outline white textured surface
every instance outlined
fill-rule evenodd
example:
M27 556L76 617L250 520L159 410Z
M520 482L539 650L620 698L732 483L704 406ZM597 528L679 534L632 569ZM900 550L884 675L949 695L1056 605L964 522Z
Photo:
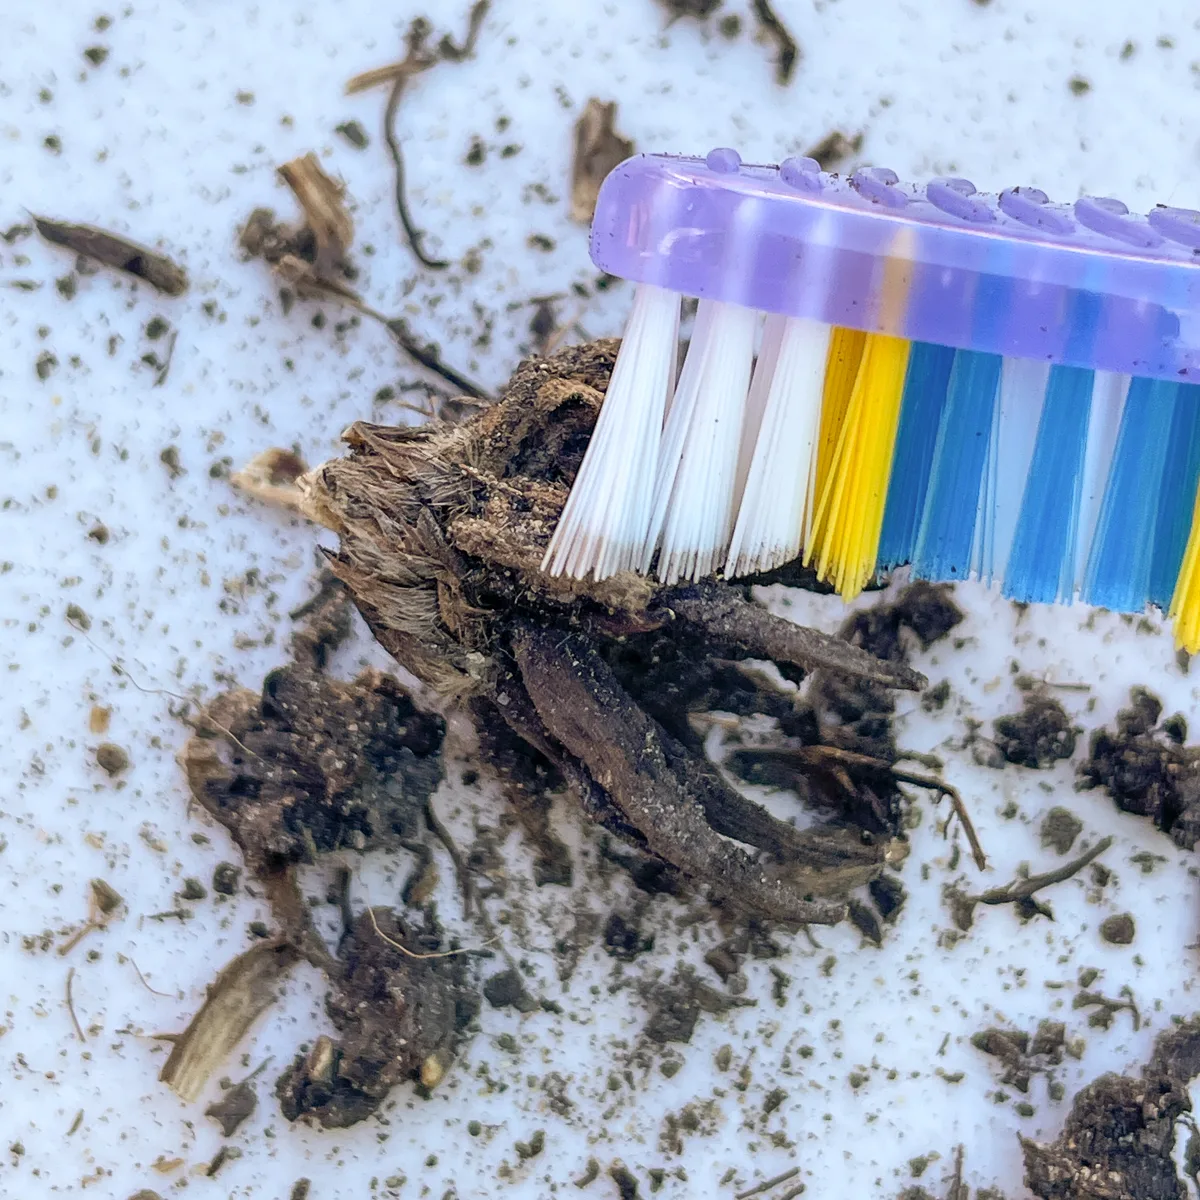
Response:
M669 30L651 0L497 1L473 63L443 67L415 83L403 107L413 208L434 249L456 260L480 248L480 273L422 274L398 238L378 128L381 96L341 97L346 77L391 59L416 5L264 3L10 4L0 40L0 228L22 222L26 209L162 239L192 272L190 294L171 302L101 272L67 302L53 286L71 260L31 239L0 247L0 660L0 1142L0 1192L8 1196L175 1194L276 1198L307 1175L316 1197L569 1194L588 1157L627 1163L648 1195L650 1167L667 1170L660 1196L722 1195L798 1164L812 1197L895 1195L917 1154L942 1154L920 1181L937 1194L955 1143L967 1145L967 1178L1021 1196L1017 1134L1052 1137L1067 1111L1034 1083L1032 1118L994 1101L994 1068L967 1041L981 1026L1059 1016L1088 1049L1062 1072L1068 1093L1101 1071L1138 1065L1171 1015L1194 1012L1195 884L1186 855L1096 794L1073 795L1072 771L987 773L943 748L970 715L984 720L1016 707L1009 665L1093 688L1062 695L1088 727L1110 719L1133 683L1148 683L1173 709L1195 712L1193 684L1175 666L1168 636L1078 610L1014 612L968 587L964 648L943 645L918 666L951 679L958 700L935 719L918 712L899 726L903 745L946 754L1003 883L1022 860L1046 863L1035 834L1041 814L1056 801L1076 809L1091 839L1112 831L1114 881L1097 897L1082 878L1052 892L1056 921L1020 925L1008 909L987 910L953 950L938 949L948 858L926 797L905 876L911 898L881 952L865 947L848 927L794 940L787 959L747 965L753 1007L702 1020L673 1080L652 1069L621 1078L645 1012L594 948L567 989L556 983L550 948L582 907L606 915L620 892L533 890L515 838L511 939L563 1016L483 1011L482 1029L431 1102L398 1091L383 1120L331 1135L286 1126L264 1084L258 1113L233 1140L244 1154L211 1180L199 1174L221 1143L214 1125L155 1082L165 1047L149 1035L182 1027L215 969L248 943L247 924L268 914L251 898L193 904L191 921L149 919L175 907L181 881L235 855L222 833L189 810L175 754L185 738L168 693L210 695L232 680L253 687L281 657L289 609L307 590L315 532L239 499L209 466L293 441L311 461L330 455L350 419L398 415L375 391L413 379L376 328L313 331L304 304L284 318L262 266L238 262L234 229L257 204L290 205L273 166L310 148L349 183L366 291L495 387L515 362L535 297L592 278L584 233L564 218L571 124L590 95L621 102L620 128L643 148L694 150L735 143L751 161L804 150L831 127L867 131L863 157L913 177L953 169L985 188L1031 182L1064 199L1089 190L1131 202L1200 205L1195 103L1200 47L1191 4L1060 3L777 3L807 53L791 88L778 90L741 0L744 31L735 44L683 22ZM265 1080L324 1025L320 979L302 971L244 1048L250 1067L273 1055ZM1095 965L1106 995L1130 986L1146 1021L1135 1034L1125 1013L1104 1033L1069 1008L1077 971ZM698 959L716 935L706 926L679 939L671 900L655 899L647 919L659 943L628 975ZM104 877L128 900L126 915L61 958L55 950L83 917L90 877ZM97 771L86 717L93 703L113 707L111 739L127 748L134 766L120 787ZM687 1136L682 1158L658 1146L664 1113L716 1095L710 1131ZM179 329L170 376L160 388L141 359L153 315ZM618 288L580 317L591 334L616 332L628 292ZM1095 929L1108 912L1127 910L1138 920L1133 948L1104 947ZM355 896L386 899L407 864L375 863ZM353 151L332 130L356 116L373 136L369 151ZM558 1072L575 1106L564 1118L548 1109L544 1081ZM546 1150L522 1166L512 1146L544 1128ZM595 842L561 809L557 825L592 859ZM63 999L69 968L87 1045L76 1038ZM459 35L466 6L439 4L434 24ZM473 815L447 788L439 805L466 832ZM792 976L786 1008L772 1002L770 964ZM835 625L837 605L799 597L800 611ZM462 164L473 133L490 147L484 168ZM72 602L92 618L86 639L66 623ZM186 473L173 480L158 455L172 444ZM43 383L33 365L45 349L60 365ZM1163 858L1148 876L1130 858L1140 850ZM762 1098L778 1085L788 1098L766 1118ZM713 1052L734 1047L729 1074L714 1071ZM528 248L531 232L556 239L553 254ZM98 68L81 53L94 44L111 48ZM604 1173L582 1196L616 1194ZM86 537L96 520L112 532L104 546ZM748 1060L753 1078L744 1092L732 1086ZM1073 74L1091 82L1086 96L1067 89Z

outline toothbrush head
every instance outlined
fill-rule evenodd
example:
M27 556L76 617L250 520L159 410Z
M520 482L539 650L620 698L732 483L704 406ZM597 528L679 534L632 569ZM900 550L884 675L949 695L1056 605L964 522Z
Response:
M812 158L792 158L777 166L743 164L736 150L716 148L704 158L646 154L629 159L611 172L601 188L591 232L591 255L597 266L610 274L683 294L905 339L1066 365L1186 382L1200 382L1200 212L1159 206L1147 216L1134 215L1117 199L1085 197L1070 205L1053 203L1037 188L1013 187L997 195L982 195L964 178L942 178L923 186L904 183L889 169L866 167L845 178L823 172Z

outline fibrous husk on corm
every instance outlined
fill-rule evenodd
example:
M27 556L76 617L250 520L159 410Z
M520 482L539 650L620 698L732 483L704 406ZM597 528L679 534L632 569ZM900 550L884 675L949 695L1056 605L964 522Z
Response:
M329 559L382 646L449 703L457 703L474 716L485 754L519 742L572 790L590 817L738 910L792 922L829 922L841 919L847 889L872 879L897 850L898 819L884 807L865 824L840 817L804 831L774 817L736 791L696 749L655 715L650 675L627 669L637 657L677 659L683 672L702 662L721 670L748 659L772 659L789 670L852 677L879 688L919 688L925 681L898 656L887 662L844 640L780 619L752 601L749 584L729 585L716 579L666 589L628 572L601 582L550 577L541 571L543 555L587 445L618 347L609 339L521 364L502 399L464 423L405 428L356 423L345 434L349 456L328 462L300 480L305 512L338 534L340 545ZM851 790L856 761L843 756L832 773Z

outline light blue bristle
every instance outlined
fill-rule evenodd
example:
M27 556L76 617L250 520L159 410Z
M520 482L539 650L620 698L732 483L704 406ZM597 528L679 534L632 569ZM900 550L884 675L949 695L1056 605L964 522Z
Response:
M1057 365L1050 372L1033 455L1026 482L1002 591L1012 601L1045 603L1072 599L1080 499L1093 387L1093 371Z
M1087 603L1121 612L1143 612L1149 598L1162 482L1179 388L1178 383L1135 378L1130 384L1084 580L1083 597Z
M965 579L970 572L980 489L989 454L1002 360L998 355L959 349L955 355L937 435L926 498L913 555L913 577L936 581Z
M1173 418L1163 473L1150 579L1149 600L1165 612L1169 607L1192 522L1195 498L1200 479L1200 385L1180 385L1177 390Z
M955 353L952 348L925 343L914 343L911 348L904 388L899 426L893 458L891 480L882 527L877 563L879 569L887 570L909 562L913 556L930 476L938 430Z

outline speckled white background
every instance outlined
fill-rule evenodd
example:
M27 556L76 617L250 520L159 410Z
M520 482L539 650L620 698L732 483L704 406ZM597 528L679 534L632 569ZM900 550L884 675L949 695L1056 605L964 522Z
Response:
M364 291L494 388L504 381L528 337L529 299L593 279L584 233L564 216L571 125L589 96L620 101L620 129L645 149L701 150L720 142L762 161L805 149L833 127L866 133L863 158L915 177L954 169L986 189L1031 182L1066 200L1085 190L1200 207L1200 41L1190 3L777 0L806 54L791 87L777 88L744 0L725 0L745 28L733 43L688 21L670 28L652 0L578 0L552 6L497 0L474 60L418 79L402 108L413 208L432 248L457 264L442 276L421 272L399 239L378 127L382 96L342 97L347 77L395 58L406 21L422 11L459 37L466 4L96 3L7 1L0 40L0 229L24 222L27 210L101 224L171 248L193 277L187 296L169 301L105 273L82 279L69 302L55 289L71 258L28 238L0 250L0 1036L0 1192L7 1196L170 1194L280 1198L304 1175L317 1198L568 1195L591 1155L603 1173L581 1196L616 1196L606 1168L620 1159L649 1194L651 1168L665 1170L660 1196L724 1195L797 1165L812 1197L893 1196L910 1182L910 1158L940 1153L919 1182L940 1196L956 1143L965 1144L967 1180L1022 1196L1017 1135L1053 1137L1068 1109L1034 1082L1031 1118L996 1100L995 1065L969 1046L974 1030L1059 1016L1087 1050L1060 1073L1068 1093L1103 1070L1135 1067L1171 1016L1194 1013L1196 883L1186 854L1099 795L1072 793L1073 770L985 772L948 747L966 725L1016 708L1011 667L1091 688L1060 695L1088 728L1111 719L1132 684L1147 683L1174 709L1195 715L1194 683L1177 668L1168 635L1079 610L1014 612L968 586L962 648L943 644L916 665L953 684L954 701L934 718L902 699L901 744L942 754L973 810L999 884L1023 861L1049 866L1035 831L1052 803L1074 807L1090 841L1112 831L1114 880L1100 893L1083 877L1052 891L1056 920L1021 926L1009 909L981 910L971 935L945 949L942 885L957 877L925 796L904 876L911 898L880 951L846 927L795 940L785 960L746 965L752 1007L702 1019L677 1075L625 1070L646 1012L596 947L564 988L549 950L584 908L602 916L628 900L625 880L598 884L582 866L574 892L528 884L528 855L513 837L510 895L494 907L540 993L561 1003L563 1015L483 1011L480 1031L430 1102L399 1089L380 1119L334 1134L286 1126L267 1087L298 1044L325 1028L320 978L301 970L228 1070L237 1079L270 1056L256 1115L232 1140L242 1153L211 1180L202 1173L222 1141L200 1105L186 1106L155 1081L166 1050L152 1035L182 1028L215 970L249 943L248 923L268 916L252 897L189 904L189 920L151 918L176 907L181 881L236 856L222 832L189 809L175 755L185 739L171 694L209 696L231 681L253 686L283 656L290 610L308 591L317 532L236 496L213 464L240 464L267 445L294 445L312 462L336 453L339 431L354 418L400 419L375 393L417 378L375 327L312 330L310 305L283 316L264 268L238 260L235 228L260 203L291 211L274 165L314 148L353 196ZM700 957L717 936L707 925L680 938L677 902L656 897L645 917L659 944L625 973L638 979ZM1126 1012L1101 1032L1070 1006L1079 970L1093 965L1108 996L1130 987L1145 1020L1136 1034ZM62 957L56 952L86 914L88 880L99 875L125 896L124 915ZM134 763L120 784L96 769L87 713L95 703L113 708L110 736ZM461 835L496 818L492 795L451 785L437 803ZM617 332L627 293L618 287L600 301L560 310L594 335ZM665 1113L715 1100L679 1157L658 1144ZM158 315L179 332L169 375L157 388L144 327ZM408 864L376 862L357 873L357 900L392 898ZM1139 935L1131 948L1104 947L1096 926L1118 910L1134 913ZM563 806L555 821L583 863L595 860L595 840ZM794 596L792 613L834 627L837 603ZM546 1082L557 1073L574 1105L564 1117L548 1108ZM354 117L373 140L356 152L333 129ZM543 1128L546 1150L522 1165L513 1147ZM86 1045L76 1037L63 999L69 969ZM792 976L784 1008L772 1001L770 964ZM489 147L482 168L463 164L474 134ZM70 603L90 616L86 638L67 624ZM184 473L172 479L159 454L172 445ZM788 1098L767 1117L762 1099L778 1086ZM712 1056L728 1042L734 1066L719 1074ZM59 364L43 382L34 369L43 351ZM474 249L483 265L476 275L457 265ZM110 50L98 68L82 55L92 45ZM98 521L112 532L104 546L86 536ZM529 248L531 233L554 239L553 252ZM1155 854L1149 875L1131 858Z

